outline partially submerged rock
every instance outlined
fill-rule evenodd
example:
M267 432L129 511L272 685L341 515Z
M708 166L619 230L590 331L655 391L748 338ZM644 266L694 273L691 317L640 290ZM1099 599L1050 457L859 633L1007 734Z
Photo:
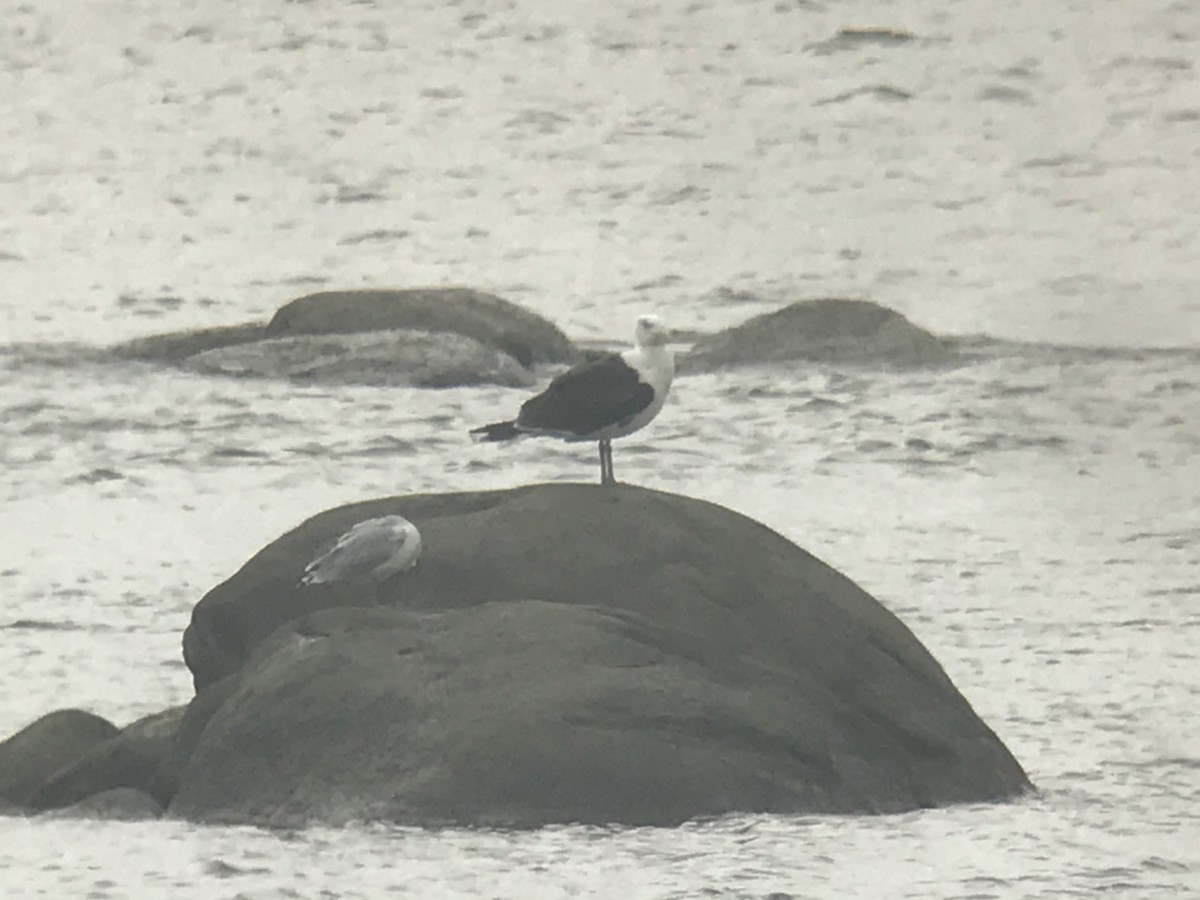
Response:
M121 821L138 821L161 817L164 808L155 798L146 792L135 788L114 788L88 797L68 807L59 808L44 814L47 818L84 818Z
M461 287L439 287L396 290L362 290L319 292L293 300L279 309L266 327L271 336L341 333L403 329L459 334L503 351L527 367L537 364L569 362L576 358L574 346L555 325L537 314L492 294Z
M197 605L185 636L185 656L199 688L158 784L172 814L202 820L286 824L377 819L413 824L538 825L557 822L668 823L725 812L868 812L1008 798L1030 787L1020 766L903 623L852 582L762 525L710 503L628 486L542 485L506 491L396 497L328 510L270 544ZM367 598L341 589L313 590L296 584L314 551L360 519L400 513L421 528L422 563Z
M94 745L77 759L55 772L30 798L30 805L36 809L45 810L72 806L103 792L119 789L148 790L154 773L171 748L186 707L177 707L138 719L105 740Z
M265 339L268 335L266 325L259 323L245 323L237 325L222 326L146 336L127 341L113 348L114 354L122 358L153 362L178 364L198 354L218 348L227 348Z
M96 746L119 734L119 729L105 718L77 709L63 709L46 714L0 743L0 800L19 807L33 806L34 797L58 771L78 761Z
M681 373L705 372L738 366L796 360L836 364L906 366L940 365L954 360L955 352L950 343L913 324L897 312L867 301L840 299L822 299L793 303L779 310L754 317L739 325L701 339L677 364Z
M411 385L437 387L485 383L526 387L534 379L527 369L537 364L570 362L579 357L573 345L551 321L499 297L467 288L421 288L417 289L338 291L315 293L293 300L279 309L268 324L252 323L148 336L117 345L111 352L121 358L179 365L207 374L283 378L333 384Z
M634 487L559 484L490 492L419 495L363 502L323 512L266 547L197 604L185 636L185 655L199 690L189 706L146 717L122 729L78 709L49 714L0 744L0 811L133 819L169 814L195 820L284 826L374 820L420 825L536 826L569 822L668 824L699 816L738 812L837 813L873 812L1010 798L1031 787L1021 767L903 623L853 583L766 527L711 503ZM357 521L385 514L404 514L424 535L421 564L364 594L352 585L301 586L298 578L315 551Z
M389 386L443 387L483 383L517 387L529 386L534 380L532 374L506 353L459 334L403 330L368 333L317 335L276 338L208 350L186 359L184 367L201 373L241 377L277 378L303 382Z

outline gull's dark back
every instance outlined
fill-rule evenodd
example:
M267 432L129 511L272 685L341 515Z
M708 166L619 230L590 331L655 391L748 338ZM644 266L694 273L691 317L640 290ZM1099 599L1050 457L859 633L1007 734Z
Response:
M556 377L545 391L523 403L515 423L518 430L584 437L619 420L642 410L654 400L654 389L640 381L638 373L624 362L619 354L610 353L575 367Z

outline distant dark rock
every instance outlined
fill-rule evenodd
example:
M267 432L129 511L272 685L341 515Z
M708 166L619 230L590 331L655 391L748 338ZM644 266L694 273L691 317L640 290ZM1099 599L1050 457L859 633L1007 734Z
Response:
M186 707L178 707L137 720L111 737L94 745L78 759L60 769L30 797L30 805L37 809L50 809L71 806L97 794L119 788L148 789L154 773L171 748Z
M409 289L337 291L314 293L289 302L278 310L267 326L270 336L342 333L405 329L458 334L503 351L526 367L537 364L568 362L577 358L572 344L554 324L533 312L494 295L467 288L449 287Z
M879 27L849 28L839 30L835 36L826 40L806 45L805 49L817 55L826 55L869 47L888 48L903 46L917 40L916 36L908 32Z
M995 101L1025 105L1033 105L1035 101L1028 90L1004 85L993 84L989 85L977 92L976 98L981 101Z
M436 387L485 384L525 387L535 382L531 373L506 353L459 334L400 330L368 333L317 335L277 338L205 351L187 359L184 367L203 374L284 379L324 384L397 385Z
M64 709L46 714L0 744L0 798L16 806L31 806L33 798L59 770L78 761L97 745L115 736L120 730L109 721L91 713L75 709Z
M912 99L913 94L906 90L890 85L871 85L854 89L814 101L813 105L818 106L838 104L861 97L866 97L887 102L903 102Z
M957 358L950 343L913 324L897 312L867 301L843 299L821 299L794 303L779 310L754 317L739 325L699 340L690 352L678 361L677 370L682 373L706 372L738 366L795 360L848 365L924 366L945 364Z
M88 797L75 804L43 814L47 818L85 818L122 821L138 821L157 818L163 814L163 807L156 799L144 791L134 788L115 788Z
M199 689L155 782L172 815L198 820L286 825L375 819L412 824L539 825L558 822L666 823L726 812L875 812L1006 798L1030 787L1020 766L904 624L852 582L761 524L707 502L628 486L538 485L514 490L389 498L328 510L271 543L198 603L185 636L185 654ZM401 514L418 526L424 538L422 563L379 595L299 587L297 581L314 552L361 518Z
M179 365L204 374L285 379L330 384L408 385L442 387L485 383L524 387L534 381L527 369L535 364L568 362L579 358L574 346L553 323L517 305L490 294L465 288L429 288L425 289L324 292L304 296L282 306L267 325L254 323L149 336L118 345L109 352L120 358Z

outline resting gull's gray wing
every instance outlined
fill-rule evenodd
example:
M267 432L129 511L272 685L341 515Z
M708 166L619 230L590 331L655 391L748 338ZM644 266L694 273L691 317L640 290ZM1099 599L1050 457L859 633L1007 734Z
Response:
M388 516L359 522L338 538L331 548L308 565L301 580L305 584L363 581L380 581L393 574L414 564L420 548L419 534L411 523L399 516Z

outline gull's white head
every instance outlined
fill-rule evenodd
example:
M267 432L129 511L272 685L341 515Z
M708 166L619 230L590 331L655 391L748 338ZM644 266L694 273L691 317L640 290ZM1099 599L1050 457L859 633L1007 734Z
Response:
M664 346L670 342L670 332L655 315L644 315L638 318L635 330L635 342L638 347Z

